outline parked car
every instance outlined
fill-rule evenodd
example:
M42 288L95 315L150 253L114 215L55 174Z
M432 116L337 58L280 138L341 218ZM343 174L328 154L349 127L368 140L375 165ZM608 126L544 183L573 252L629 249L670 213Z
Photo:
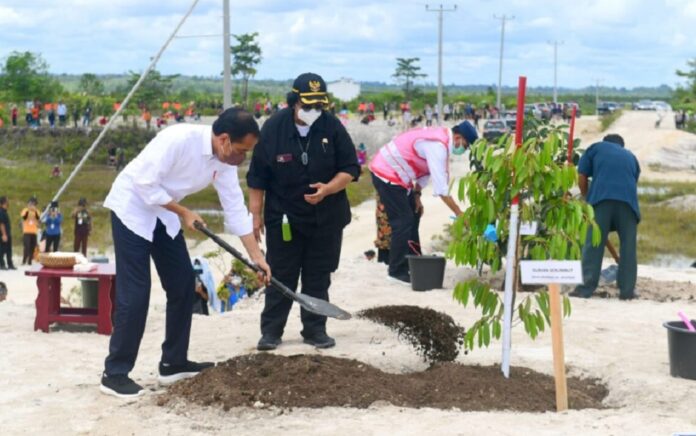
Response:
M563 103L563 110L567 115L569 118L572 114L572 111L575 106L576 109L576 118L580 118L582 115L582 111L580 105L576 102L565 102L567 103Z
M531 115L536 118L541 119L542 114L540 109L537 108L536 105L532 104L525 104L525 115Z
M656 108L654 102L650 100L641 100L632 104L632 109L635 110L656 110Z
M622 107L623 106L618 103L614 102L600 102L600 103L597 107L597 112L599 115L603 115L614 112L617 110L621 109Z
M549 106L545 103L535 103L534 105L538 110L540 114L540 119L545 120L549 120L551 117L551 110Z
M495 142L502 136L510 133L510 130L506 123L505 119L490 119L485 122L483 129L483 137L487 140L491 142Z
M655 110L662 111L670 111L672 110L671 105L663 101L653 101L653 105Z
M516 130L517 112L515 111L505 111L503 114L503 119L505 122L510 131L512 132Z

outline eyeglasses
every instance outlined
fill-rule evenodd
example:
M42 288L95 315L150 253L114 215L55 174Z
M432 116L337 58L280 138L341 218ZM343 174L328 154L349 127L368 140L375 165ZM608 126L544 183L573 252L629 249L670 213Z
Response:
M325 104L321 103L316 103L314 104L302 104L301 108L306 111L308 111L312 109L321 110L323 110L325 108Z

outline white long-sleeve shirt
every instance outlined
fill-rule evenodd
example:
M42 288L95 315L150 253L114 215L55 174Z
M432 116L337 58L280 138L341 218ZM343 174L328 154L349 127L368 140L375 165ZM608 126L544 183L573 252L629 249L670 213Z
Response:
M223 163L212 154L212 126L178 124L162 130L121 173L114 182L103 205L115 213L129 230L149 241L153 241L153 234L158 218L164 224L170 237L174 238L182 228L178 215L162 207L172 201L179 202L188 195L201 191L212 183L217 191L224 211L225 228L229 232L238 236L248 235L253 232L252 219L244 203L244 197L238 180L237 167Z
M433 196L445 196L449 195L449 175L447 171L448 165L448 152L441 142L421 140L415 143L414 147L418 155L427 161L428 168L430 175L418 178L417 182L419 186L424 187L428 184L429 180L432 180L433 186Z

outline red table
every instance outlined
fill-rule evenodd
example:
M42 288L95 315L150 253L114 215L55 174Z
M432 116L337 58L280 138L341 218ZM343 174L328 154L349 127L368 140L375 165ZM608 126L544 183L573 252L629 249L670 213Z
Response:
M35 330L41 330L48 333L50 324L55 322L68 323L88 323L97 325L97 332L101 334L110 335L112 331L112 324L111 319L114 307L115 281L115 264L98 264L97 268L89 272L76 272L71 269L46 268L40 265L34 266L24 273L28 276L37 276L38 295L36 301L36 309ZM86 278L98 279L98 309L86 308L73 308L61 307L60 303L61 277Z

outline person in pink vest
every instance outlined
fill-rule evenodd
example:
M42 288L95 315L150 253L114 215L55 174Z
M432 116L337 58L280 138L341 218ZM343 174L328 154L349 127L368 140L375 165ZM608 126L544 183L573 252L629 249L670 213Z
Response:
M384 206L392 232L389 259L388 279L402 283L410 283L410 274L406 257L419 243L419 235L418 228L423 209L420 198L422 189L431 179L433 183L433 193L441 198L457 217L462 213L456 202L449 194L449 154L461 155L478 137L476 130L467 120L451 129L444 127L418 128L407 131L397 136L379 150L369 165L374 185Z

